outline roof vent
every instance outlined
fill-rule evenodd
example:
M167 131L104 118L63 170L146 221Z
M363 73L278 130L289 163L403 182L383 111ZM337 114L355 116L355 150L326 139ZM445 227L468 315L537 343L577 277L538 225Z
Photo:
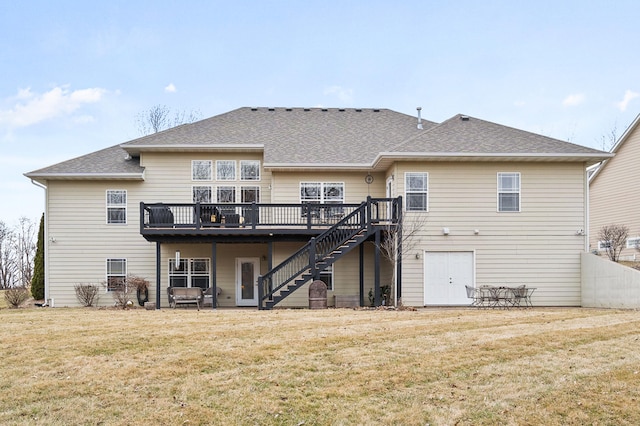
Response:
M421 107L417 107L416 109L417 109L418 118L417 129L422 130L423 128L421 117Z
M308 108L304 108L304 111L310 111L310 109Z
M362 112L362 109L355 109L356 112Z
M275 108L268 108L269 111L275 111Z
M327 112L329 110L326 108L322 108L323 113L324 112Z
M343 112L346 110L344 109L338 109L338 111Z
M466 115L461 115L460 118L462 121L469 121L469 119L470 117Z
M380 112L380 109L373 109L373 112Z
M256 111L259 109L254 107L253 107L252 106L251 111Z
M290 111L288 112L292 111L292 108L286 108L286 111Z

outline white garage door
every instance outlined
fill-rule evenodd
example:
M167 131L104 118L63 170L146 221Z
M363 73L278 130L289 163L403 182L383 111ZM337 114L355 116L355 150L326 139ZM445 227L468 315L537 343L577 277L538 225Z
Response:
M474 286L474 252L434 252L426 251L424 257L424 305L466 305L471 302L467 299L465 285Z

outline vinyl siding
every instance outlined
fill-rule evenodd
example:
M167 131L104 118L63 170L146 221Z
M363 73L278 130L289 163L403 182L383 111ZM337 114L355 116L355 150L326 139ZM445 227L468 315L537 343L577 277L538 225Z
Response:
M590 250L596 250L598 246L599 232L603 226L612 225L626 225L629 229L629 237L640 237L640 198L637 193L637 183L640 179L640 169L637 164L640 159L640 125L629 134L624 142L619 147L614 157L608 160L605 166L591 182L589 190L590 198L590 211L589 242ZM640 253L633 248L625 249L621 252L623 257L629 259L640 257ZM599 254L606 256L605 252Z
M403 261L403 302L407 305L419 306L429 302L424 300L424 251L476 251L476 284L507 285L525 285L538 288L534 294L534 305L580 306L580 253L584 247L584 237L575 235L577 230L585 227L584 176L584 165L556 163L399 163L394 171L394 183L400 195L404 195L404 172L429 172L429 213L405 213L407 221L426 220L426 225L415 238L418 242L412 252L405 254ZM521 172L521 213L497 213L497 172ZM446 226L451 233L446 237L441 230Z

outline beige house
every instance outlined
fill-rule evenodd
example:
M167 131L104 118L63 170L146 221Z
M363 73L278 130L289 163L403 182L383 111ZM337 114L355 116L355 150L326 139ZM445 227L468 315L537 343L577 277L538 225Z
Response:
M590 198L590 209L589 246L591 251L606 256L606 241L600 241L599 236L602 227L610 225L626 225L629 230L629 237L621 253L621 259L630 260L636 260L640 254L635 248L640 242L640 197L637 197L635 184L640 178L640 125L640 114L625 131L611 151L616 156L603 161L591 175L589 184Z
M151 283L150 300L168 307L167 290L171 287L212 288L213 307L257 306L261 308L308 306L308 285L314 277L327 283L329 306L343 298L367 305L393 302L399 298L407 306L467 305L465 286L523 284L536 288L532 303L547 306L580 306L580 253L587 249L587 167L608 158L610 154L462 115L439 124L384 109L243 108L144 137L26 174L30 178L46 187L46 297L53 306L78 306L73 285L80 283L106 283L99 304L113 304L110 291L128 274L146 277ZM402 242L389 258L382 249L394 241Z

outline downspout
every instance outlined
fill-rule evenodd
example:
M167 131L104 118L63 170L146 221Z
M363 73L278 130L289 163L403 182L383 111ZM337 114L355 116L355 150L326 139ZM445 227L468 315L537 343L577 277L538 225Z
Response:
M48 190L47 186L40 183L34 180L35 179L30 179L31 183L36 186L44 190L45 199L44 220L44 254L44 275L45 287L44 289L45 303L48 304L50 299L49 288L49 242L48 219Z

